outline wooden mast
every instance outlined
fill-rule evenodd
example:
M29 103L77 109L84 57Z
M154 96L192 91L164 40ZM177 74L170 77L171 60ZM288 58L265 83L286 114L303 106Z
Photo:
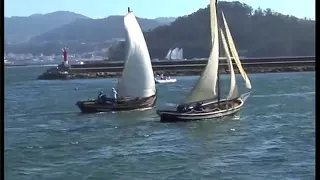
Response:
M220 102L220 67L219 69L220 64L219 62L220 58L218 56L218 63L217 78L217 94L218 106L219 108ZM216 17L217 21L216 22L218 26L218 8L217 4L218 0L216 0L215 5L216 3ZM214 37L217 38L219 38L219 34L218 33L218 37ZM220 47L219 50L220 52Z

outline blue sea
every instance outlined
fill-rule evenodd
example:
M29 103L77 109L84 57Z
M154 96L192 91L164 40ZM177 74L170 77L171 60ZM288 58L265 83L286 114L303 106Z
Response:
M89 98L95 98L101 90L108 91L116 85L116 79L62 80L36 80L37 76L44 72L47 67L6 67L5 72L5 95L4 138L5 142L4 163L5 179L12 180L70 180L155 179L168 179L195 180L199 179L266 180L292 180L297 179L310 180L315 179L315 72L249 74L253 88L253 92L246 102L239 115L232 118L215 121L211 120L183 123L160 123L155 108L146 111L90 114L81 114L75 103L79 100L85 100ZM198 77L177 77L177 84L157 84L158 94L157 108L166 108L182 101L191 89ZM228 86L228 77L223 74L221 82ZM242 78L238 77L240 87Z

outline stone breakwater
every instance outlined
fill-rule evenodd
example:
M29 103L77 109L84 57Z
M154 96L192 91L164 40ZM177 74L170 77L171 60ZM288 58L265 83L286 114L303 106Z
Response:
M38 79L43 80L51 80L62 79L66 80L71 79L84 79L107 78L111 78L120 77L122 72L120 69L115 72L111 72L106 69L96 70L92 73L89 69L87 70L83 70L79 71L72 69L60 71L55 68L50 69L46 72L39 76ZM284 64L283 66L279 67L273 67L275 66L267 67L249 67L251 66L244 67L247 73L269 73L290 72L296 72L315 71L315 65L309 65L307 66L302 64L298 66L289 66ZM162 74L172 76L181 76L200 75L204 67L200 68L189 69L185 69L182 67L178 67L176 68L171 68L168 70L165 68L154 70L154 74ZM221 74L227 74L230 72L225 68L220 68ZM235 69L235 71L238 75L238 69Z

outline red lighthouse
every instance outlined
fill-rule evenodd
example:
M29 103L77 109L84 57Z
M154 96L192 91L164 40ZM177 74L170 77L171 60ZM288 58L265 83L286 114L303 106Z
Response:
M62 49L64 62L63 62L66 67L68 64L68 57L67 48L65 47Z

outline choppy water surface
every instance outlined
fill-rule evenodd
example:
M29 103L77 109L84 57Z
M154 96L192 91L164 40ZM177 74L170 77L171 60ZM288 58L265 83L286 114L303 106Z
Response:
M85 179L234 179L315 179L315 73L250 74L253 87L252 93L238 117L221 121L202 121L186 123L175 123L169 124L159 123L159 119L154 110L140 112L106 113L85 115L81 114L75 105L76 101L96 97L100 90L110 91L111 87L116 85L116 79L111 79L56 81L43 81L34 79L46 69L37 67L6 68L5 75L5 179L15 180L54 179L78 180ZM178 83L158 85L158 108L169 106L182 100L189 91L198 77L178 77Z

